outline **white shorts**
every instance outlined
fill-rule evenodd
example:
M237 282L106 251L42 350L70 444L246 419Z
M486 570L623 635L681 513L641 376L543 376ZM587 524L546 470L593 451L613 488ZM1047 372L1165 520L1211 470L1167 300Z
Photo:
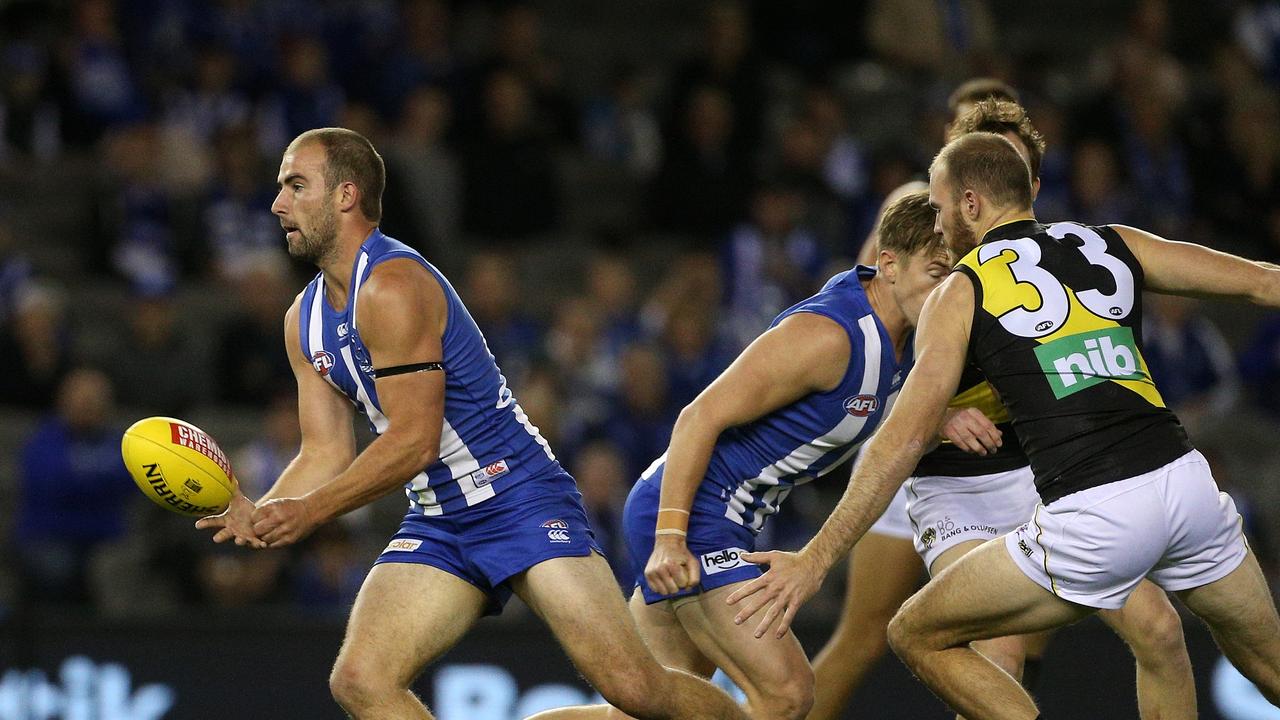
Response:
M868 533L874 533L900 539L909 540L913 537L911 525L907 513L908 504L906 487L905 485L897 491L890 504L880 518L868 529Z
M958 544L970 541L986 541L1009 533L1030 519L1040 499L1034 484L1034 475L1029 465L1011 471L968 477L921 476L908 479L908 513L914 532L913 536L916 549L928 570L941 554Z
M1063 599L1094 608L1111 609L1120 608L1144 576L1167 591L1191 589L1218 580L1238 567L1248 552L1240 517L1230 496L1219 491L1204 456L1195 450L1152 472L1067 495L1048 506L1038 506L1032 519L1004 539L1013 561L1032 580Z

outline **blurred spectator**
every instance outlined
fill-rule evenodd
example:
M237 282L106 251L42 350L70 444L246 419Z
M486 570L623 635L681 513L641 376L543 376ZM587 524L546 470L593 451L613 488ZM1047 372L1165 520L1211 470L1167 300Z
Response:
M102 543L118 538L125 529L125 505L139 497L119 457L120 430L109 424L114 405L110 381L98 370L81 369L69 374L58 390L56 413L43 422L23 448L20 475L20 493L14 535L28 599L46 602L79 603L88 600L86 571L91 554Z
M626 475L626 459L616 445L604 440L588 442L578 453L572 471L582 498L582 503L595 536L625 594L629 596L635 580L636 570L627 550L622 530L622 510L630 488L637 478Z
M529 373L518 387L518 399L521 407L552 449L565 460L568 442L561 426L574 427L573 419L568 417L568 412L564 407L564 397L555 374L547 365L536 365Z
M823 174L827 187L843 201L848 202L865 192L869 183L868 159L862 144L849 130L847 114L844 102L833 87L823 84L815 84L807 89L805 95L805 116L817 135L820 147L824 150L822 160Z
M214 268L222 279L233 282L245 279L262 261L278 262L284 259L284 244L278 219L268 211L275 195L269 180L273 175L259 154L250 125L227 126L216 133L215 156L217 160L217 172L205 198L203 217L208 246L212 251Z
M953 80L973 75L975 71L986 70L997 41L992 14L986 0L950 0L946 2L935 2L931 0L871 0L867 21L868 44L880 58L907 69Z
M766 93L762 65L752 46L752 35L745 4L739 0L715 0L707 5L701 42L696 54L675 71L672 84L668 135L675 140L668 145L668 155L688 151L681 139L694 105L701 103L706 87L714 88L724 95L724 108L729 114L729 121L725 126L727 151L749 165L761 144L766 110Z
M1121 109L1122 151L1134 191L1142 200L1142 216L1131 221L1167 237L1184 236L1190 218L1192 189L1186 148L1177 134L1179 129L1175 125L1180 109L1175 89L1154 84L1129 93Z
M497 17L492 52L481 65L480 72L481 77L491 77L495 70L510 73L521 79L530 97L533 121L539 132L558 143L572 144L577 137L578 114L564 86L561 66L547 51L543 38L541 11L533 3L517 1L504 4Z
M291 592L293 601L304 608L333 611L345 613L355 600L373 557L362 557L347 528L341 523L327 523L318 528L305 542L291 568L293 575Z
M1274 88L1280 88L1280 3L1276 0L1248 0L1238 4L1235 22L1235 35L1237 43L1245 50L1257 69L1264 75Z
M662 335L663 347L668 359L669 404L674 408L684 408L735 359L735 352L717 336L715 327L716 307L698 304L683 304L674 308L668 318Z
M196 561L195 572L201 601L214 609L241 608L281 601L284 597L280 585L288 555L283 552L248 552L230 543L220 545L213 544L202 548ZM324 527L336 527L331 523Z
M678 138L664 158L662 168L649 187L649 215L658 230L689 234L705 241L722 236L742 214L750 186L749 167L743 154L734 151L730 143L733 124L733 109L729 97L724 91L712 86L702 86L691 93Z
M589 262L585 271L588 301L600 309L603 326L604 352L614 358L618 357L626 346L639 338L641 331L636 305L636 277L626 258L619 254L607 252L601 252L594 255Z
M133 284L156 288L171 286L177 281L189 249L183 246L174 230L172 204L161 177L160 156L161 140L155 124L143 123L120 129L103 139L107 173L95 209L100 240L99 256L92 265L112 268Z
M190 88L182 88L173 97L168 99L165 117L165 125L177 129L194 141L210 144L226 128L246 125L251 118L252 106L250 99L237 85L238 74L237 57L227 48L212 43L196 49L194 61L194 75Z
M831 138L824 134L816 122L806 118L795 118L782 128L779 145L780 156L775 174L791 187L792 191L798 193L801 201L798 207L801 215L795 220L808 228L826 251L837 249L846 233L846 210L840 202L851 198L841 198L830 184L827 172L831 148L828 144Z
M600 421L589 426L585 437L605 439L614 444L622 454L627 477L637 478L649 464L666 450L679 408L671 406L665 364L660 348L645 344L636 344L627 349L621 356L619 381L617 389L607 406L606 414Z
M294 382L286 351L282 319L290 304L294 290L285 262L278 251L259 251L242 259L247 267L235 282L238 311L219 328L217 339L214 385L216 399L226 404L246 406L260 406L263 401L291 388ZM287 339L298 341L295 334Z
M521 390L520 398L524 397L524 381L541 355L543 329L523 308L524 294L518 269L510 256L501 253L489 252L472 255L465 279L462 297L485 338L488 347L511 386Z
M258 122L261 134L261 148L264 154L274 157L297 135L309 129L336 126L345 100L345 93L332 79L327 51L319 38L305 36L284 39L281 49L281 76L273 91L261 104Z
M18 295L31 280L32 276L31 264L24 254L16 250L14 235L3 206L0 206L0 329L7 326L14 311Z
M411 215L412 223L424 236L420 249L434 263L446 268L457 264L459 237L459 207L461 182L458 158L445 141L453 121L453 106L448 94L439 86L421 85L409 93L404 102L394 135L394 142L388 145L385 156L389 174L395 174L400 193L411 200L400 211Z
M612 71L606 91L588 102L584 113L583 132L586 152L597 159L620 165L638 178L648 178L656 171L662 157L662 136L651 106L646 80L635 66L623 63Z
M1167 406L1192 430L1206 421L1227 416L1234 410L1240 394L1240 381L1231 350L1217 327L1198 310L1198 301L1183 297L1149 293L1144 296L1145 312L1143 319L1144 356L1152 376Z
M520 76L508 71L495 71L487 80L485 87L485 114L483 134L466 156L464 176L464 226L468 232L490 239L510 240L548 231L554 228L560 217L559 181L550 143L536 123L529 85Z
M1263 409L1280 418L1280 314L1272 312L1260 323L1239 358L1240 375L1250 389L1248 396Z
M764 330L778 313L816 291L821 285L826 255L816 235L802 224L805 203L798 191L788 186L776 184L763 187L756 193L751 221L740 226L732 233L724 247L725 291L722 333L735 348L744 347Z
M565 299L557 305L552 324L545 338L546 350L559 386L564 389L564 418L561 429L566 437L581 439L585 436L584 425L597 423L607 411L606 401L618 383L619 371L615 357L609 353L604 334L604 319L599 308L582 295Z
M1128 187L1122 183L1115 155L1110 145L1100 140L1089 139L1079 143L1074 150L1070 187L1072 200L1071 218L1089 224L1101 224L1133 222L1132 218L1137 212L1137 202Z
M64 110L66 138L78 147L87 147L96 141L104 131L122 123L138 121L146 113L146 108L126 56L119 31L116 3L111 0L76 0L72 5L72 27L61 56L69 86L70 97Z
M412 101L410 96L424 86L440 87L447 96L460 93L460 63L452 46L451 32L453 19L449 4L443 0L410 0L401 4L397 31L392 42L388 42L387 57L382 64L379 81L379 103L384 113L390 116Z
M251 441L231 454L232 465L241 490L247 497L256 500L262 497L300 451L301 441L297 396L288 386L276 388L266 404L261 432Z
M50 62L47 51L33 43L15 42L5 47L0 45L0 164L12 157L34 159L47 162L53 159L61 150L61 114L53 97Z
M129 306L127 331L113 338L114 345L106 349L101 363L113 380L122 404L133 411L180 416L207 398L207 385L212 370L207 353L194 333L179 325L176 305L171 288L141 288L136 290Z
M56 390L71 367L70 332L66 322L66 296L60 289L47 282L30 279L15 289L11 316L7 322L0 322L0 345L9 349L6 371L0 374L0 403L42 410L49 408Z

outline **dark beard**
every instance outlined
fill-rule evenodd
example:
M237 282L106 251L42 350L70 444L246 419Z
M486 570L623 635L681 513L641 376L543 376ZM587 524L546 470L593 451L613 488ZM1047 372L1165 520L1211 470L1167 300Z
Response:
M326 206L324 215L322 220L311 235L304 234L299 228L299 238L296 244L289 244L287 248L289 253L293 257L318 266L323 264L334 251L336 244L336 219L331 207Z
M974 249L979 243L975 233L964 223L962 214L957 207L953 215L953 228L952 237L945 239L948 247L958 261Z

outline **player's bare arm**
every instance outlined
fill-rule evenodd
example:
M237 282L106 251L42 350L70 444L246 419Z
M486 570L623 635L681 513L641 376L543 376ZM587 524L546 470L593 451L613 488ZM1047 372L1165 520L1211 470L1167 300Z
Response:
M258 504L280 497L297 497L319 486L324 479L333 477L349 465L355 454L355 442L351 424L354 412L350 402L322 379L303 355L297 339L299 296L285 314L284 328L286 352L297 383L301 437L300 451L268 491L258 500ZM266 546L253 531L251 518L255 503L240 493L238 487L227 510L219 515L201 519L195 526L200 529L217 528L213 541L218 542L234 539L237 544L261 548Z
M917 359L889 416L863 449L845 493L816 536L797 553L771 551L743 555L746 560L771 566L764 575L744 585L726 599L730 604L743 603L734 621L742 624L762 610L766 610L754 634L761 638L773 626L778 637L786 634L798 608L815 593L832 566L850 550L887 507L893 495L931 445L942 422L949 401L955 394L966 357L974 304L972 284L968 277L956 272L927 298L916 337Z
M1280 266L1270 263L1253 261L1199 245L1168 240L1139 229L1116 224L1114 228L1143 267L1147 289L1162 293L1242 301L1265 306L1280 307Z
M847 333L837 322L816 313L800 312L790 316L752 342L732 364L681 412L673 429L662 484L658 525L654 551L644 571L652 589L670 595L699 583L701 568L687 549L684 534L696 491L704 476L717 439L724 430L755 420L808 394L837 388L847 368L852 347Z
M299 497L279 497L260 504L254 513L254 531L271 546L288 545L306 536L315 527L374 500L401 486L438 457L444 405L444 375L442 371L409 372L377 379L375 388L389 427L336 476L324 476L325 481ZM375 369L441 361L441 341L447 313L442 289L433 277L411 260L390 260L376 267L362 288L355 321Z

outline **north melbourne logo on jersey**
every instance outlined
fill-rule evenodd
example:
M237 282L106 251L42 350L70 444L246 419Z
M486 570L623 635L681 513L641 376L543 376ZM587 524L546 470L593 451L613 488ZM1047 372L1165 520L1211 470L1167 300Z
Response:
M1055 395L1059 399L1109 380L1144 380L1148 377L1141 367L1140 354L1130 328L1118 327L1076 334L1036 347L1035 353Z
M540 526L548 529L547 534L549 541L555 543L568 543L571 541L568 530L568 523L560 519L544 521Z
M879 400L875 395L867 394L862 394L844 399L844 409L852 416L857 417L866 417L875 412L879 407Z
M327 376L333 368L335 364L335 359L332 353L322 350L314 353L312 357L312 364L315 370L322 376Z
M700 559L703 573L709 575L749 565L741 556L749 551L741 548L733 547L700 555Z

